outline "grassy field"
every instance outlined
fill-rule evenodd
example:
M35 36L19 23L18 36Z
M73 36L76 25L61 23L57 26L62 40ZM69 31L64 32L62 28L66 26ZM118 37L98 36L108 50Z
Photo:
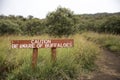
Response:
M115 52L120 52L120 36L118 35L106 34L102 34L90 32L85 32L87 33L82 33L81 35L77 34L69 37L67 38L74 39L74 47L70 48L57 48L57 61L54 63L51 62L51 49L49 48L43 48L39 49L39 51L37 67L36 67L34 71L31 66L32 53L32 49L12 49L11 46L10 42L11 40L28 39L26 40L33 39L55 39L54 37L46 36L48 35L38 36L31 36L33 37L27 36L1 36L0 39L0 80L79 80L80 77L87 74L96 69L96 67L95 60L96 60L98 55L102 52L100 48L98 47L103 47L108 49L109 50ZM63 39L66 37L62 37Z
M86 39L95 43L98 43L100 46L105 48L113 52L120 54L120 36L119 35L107 34L102 33L104 34L102 34L90 32L87 32L82 34Z
M86 40L85 38L79 35L76 35L68 37L74 39L74 44L75 44L73 48L57 48L57 59L56 63L52 63L51 60L51 49L49 48L39 49L38 61L37 66L35 70L32 70L31 66L32 50L33 49L11 49L10 41L14 39L53 39L53 38L46 35L42 35L44 36L35 36L31 37L27 36L1 36L0 39L0 79L7 80L75 80L81 78L79 77L95 69L95 63L94 63L98 54L100 53L100 51L99 47L95 44ZM61 37L64 38L66 37Z

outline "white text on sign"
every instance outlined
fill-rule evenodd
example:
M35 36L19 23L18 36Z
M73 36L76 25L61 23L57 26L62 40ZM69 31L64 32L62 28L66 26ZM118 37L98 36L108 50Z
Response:
M52 48L53 47L60 48L73 47L73 39L64 39L58 40L54 39L56 40L12 40L11 42L12 48Z

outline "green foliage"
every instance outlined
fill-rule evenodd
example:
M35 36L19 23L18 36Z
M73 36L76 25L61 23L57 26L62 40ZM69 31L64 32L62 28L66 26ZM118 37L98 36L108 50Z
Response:
M58 9L57 7L57 10L52 12L48 14L46 20L47 18L47 22L48 34L55 36L67 36L71 34L75 33L75 29L74 24L75 26L75 21L73 16L73 12L68 9L59 7Z
M0 20L0 35L7 34L9 35L14 34L18 34L22 31L20 30L18 25L14 23L9 20Z
M116 16L112 16L114 17L110 17L106 20L108 21L105 21L105 22L100 29L102 32L114 33L119 34L120 34L120 17Z
M99 48L94 44L85 40L84 38L79 35L75 35L68 38L73 38L75 39L75 43L74 47L70 48L57 48L57 59L56 63L52 63L51 60L51 51L48 47L48 49L39 49L38 61L37 66L34 71L31 67L31 62L32 50L30 49L11 49L9 48L10 44L8 46L9 41L12 39L37 39L41 38L43 39L47 38L48 39L52 37L44 36L29 37L27 36L10 36L6 38L7 37L0 37L0 41L1 46L0 48L2 55L0 54L2 57L7 56L3 59L1 59L0 63L2 67L4 66L10 69L8 70L10 71L3 70L0 75L0 79L11 80L74 80L79 79L79 75L80 76L83 74L92 70L94 70L95 66L94 62L99 52ZM0 68L0 72L1 70L3 68ZM5 75L5 76L2 75L6 74ZM7 45L4 45L5 44ZM90 46L92 47L89 47ZM4 63L6 64L3 64Z
M89 31L100 32L104 32L108 33L119 34L120 32L120 25L119 27L120 23L119 25L120 21L120 13L113 13L115 14L107 13L98 13L96 14L87 14L79 15L75 15L76 18L77 16L77 25L76 23L78 31L79 32Z
M21 27L24 32L23 33L23 34L32 35L40 35L45 33L45 25L43 21L38 19L29 19L31 20L27 20L22 26L23 27Z
M55 11L48 13L48 14L45 19L41 19L33 17L34 16L30 15L26 18L22 16L18 15L18 16L11 15L7 16L3 15L0 15L0 35L10 34L14 35L37 35L48 34L54 36L60 36L58 37L64 36L68 36L75 33L79 33L83 32L88 31L100 32L105 33L120 34L120 13L106 13L88 14L79 14L77 15L75 14L70 10L66 8L58 7Z
M120 36L119 35L105 34L101 34L90 32L85 33L81 34L87 38L87 39L95 42L110 50L116 52L118 52L119 54L120 50Z

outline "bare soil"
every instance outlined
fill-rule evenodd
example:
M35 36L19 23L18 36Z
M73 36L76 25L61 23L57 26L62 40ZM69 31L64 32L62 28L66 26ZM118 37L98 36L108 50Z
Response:
M102 53L101 53L96 61L96 63L98 67L98 69L97 70L92 72L88 77L85 78L87 79L84 78L79 80L82 80L120 80L120 56L119 56L112 52L105 49L104 49Z

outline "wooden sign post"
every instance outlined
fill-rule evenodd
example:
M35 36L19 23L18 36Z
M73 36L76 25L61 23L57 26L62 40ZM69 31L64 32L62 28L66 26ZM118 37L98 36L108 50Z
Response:
M51 56L51 60L53 61L56 61L56 47L52 47L54 48L51 48L51 54L52 52Z
M56 48L62 48L73 47L74 45L74 40L72 39L60 39L56 40L58 39L51 40L47 39L49 40L40 40L37 39L33 40L12 40L11 43L12 48L33 48L32 64L32 66L34 69L37 64L38 50L38 48L51 48L51 54L52 52L51 57L52 61L56 61Z
M36 68L35 67L37 63L38 52L38 48L33 48L33 52L32 61L32 68Z

